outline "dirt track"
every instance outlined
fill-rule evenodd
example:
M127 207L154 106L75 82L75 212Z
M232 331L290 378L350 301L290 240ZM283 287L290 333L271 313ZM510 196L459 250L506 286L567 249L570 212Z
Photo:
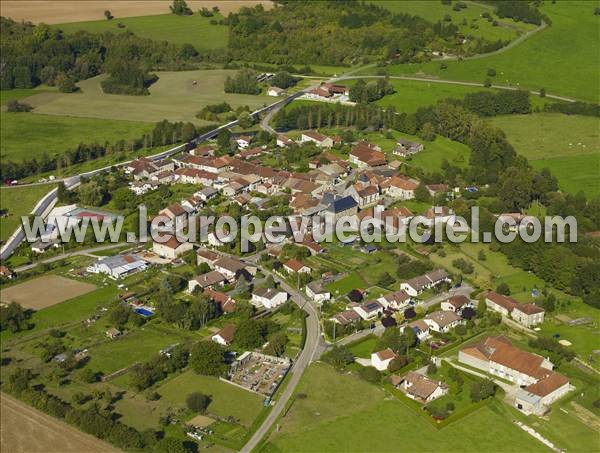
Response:
M5 303L16 302L24 307L39 310L90 292L97 288L95 285L55 275L46 275L2 290L0 293L0 300Z
M104 10L110 10L115 18L150 15L166 14L170 13L169 6L173 4L171 0L156 0L152 1L130 0L89 0L85 1L61 0L2 0L0 4L1 15L17 21L25 20L35 23L43 22L49 24L53 24L97 20L104 20ZM194 12L203 7L219 6L222 14L226 16L230 11L236 11L242 6L252 6L261 2L265 7L272 7L272 2L265 0L228 0L222 1L188 0L187 4Z
M20 453L64 453L75 452L80 453L115 452L119 450L62 422L34 409L11 397L2 393L0 397L0 448L1 452Z

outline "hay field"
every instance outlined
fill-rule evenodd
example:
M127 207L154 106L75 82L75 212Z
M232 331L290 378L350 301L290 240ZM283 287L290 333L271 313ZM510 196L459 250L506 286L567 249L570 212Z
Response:
M77 84L82 90L78 93L43 93L27 98L27 102L35 108L35 114L43 114L150 122L156 122L166 119L172 121L189 121L199 124L209 124L205 121L195 118L195 114L208 104L227 102L234 108L248 104L252 109L274 102L274 98L263 95L252 95L224 93L224 83L226 76L236 74L236 70L196 70L194 71L168 72L156 72L160 79L149 88L150 96L133 96L104 94L99 83L107 75L102 75L82 81ZM198 82L194 86L193 81Z
M113 447L89 435L85 434L70 426L34 409L27 405L5 394L0 394L0 417L1 435L0 450L4 452L23 453L51 452L72 453L84 452L88 453L105 452L115 452L120 451Z
M54 275L46 275L5 289L0 292L0 298L2 302L8 303L13 301L18 303L25 308L39 310L49 307L90 292L96 289L95 285L89 283L81 282L60 276Z
M76 2L71 0L3 0L0 4L1 15L17 21L25 20L37 23L57 24L61 23L96 20L104 19L104 10L110 10L115 19L127 17L166 14L170 12L169 7L173 2L169 0L156 0L152 1L140 0L93 0ZM260 3L266 8L272 7L272 2L265 0L226 0L222 1L188 0L187 4L194 12L203 7L211 8L217 5L220 9L221 13L225 16L243 6L253 6Z

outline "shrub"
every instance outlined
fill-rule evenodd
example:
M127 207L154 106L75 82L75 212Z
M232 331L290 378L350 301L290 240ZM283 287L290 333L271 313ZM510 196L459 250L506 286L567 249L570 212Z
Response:
M7 111L10 112L28 112L32 110L33 109L31 105L25 103L21 103L16 100L12 100L7 103Z
M368 366L366 367L362 367L359 371L359 376L363 379L371 383L377 384L381 382L382 375L380 371L373 367Z
M199 392L195 392L188 395L186 399L186 406L192 411L198 413L204 413L211 401L210 397Z

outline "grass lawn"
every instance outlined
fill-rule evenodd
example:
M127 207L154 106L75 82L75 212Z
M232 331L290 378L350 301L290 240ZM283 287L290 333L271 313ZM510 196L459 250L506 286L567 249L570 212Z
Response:
M460 33L466 36L483 37L491 41L502 40L512 40L522 33L534 29L535 25L516 22L509 18L502 19L495 15L493 7L473 2L469 2L467 7L457 12L452 9L452 4L446 5L433 1L414 0L392 1L374 1L374 2L396 13L404 13L419 16L431 22L443 21L445 15L450 15L454 25L458 26ZM484 18L480 17L483 12L489 12L500 26L494 26Z
M537 169L548 168L551 172L558 180L560 188L571 193L576 193L582 190L588 197L594 197L600 195L600 180L598 177L600 170L600 153L589 154L565 157L567 156L536 160L531 162L532 166Z
M318 363L310 366L303 377L297 392L306 394L306 398L296 399L286 416L280 420L281 429L270 438L262 451L399 451L488 451L545 451L545 447L511 423L513 411L497 402L476 411L458 422L439 430L430 423L416 416L413 409L394 398L390 398L385 391L354 376L337 374L330 366Z
M536 168L548 167L558 179L561 189L574 193L582 190L589 196L600 195L600 181L598 177L600 166L600 119L593 117L545 113L538 113L529 115L503 116L494 118L490 121L506 133L508 139L518 152L528 158Z
M0 90L0 105L3 105L8 102L12 100L19 100L30 96L35 94L39 94L43 92L50 91L56 91L56 88L49 87L41 85L35 88L27 89Z
M109 119L156 122L166 119L173 121L191 121L197 124L210 124L194 117L207 104L227 102L234 108L245 105L255 108L274 102L274 99L264 95L246 95L223 92L225 77L235 74L236 70L196 70L194 71L168 72L156 72L160 79L149 88L150 96L133 96L105 94L99 85L105 74L77 83L82 92L68 94L56 93L45 93L27 99L38 113ZM195 86L192 81L198 81Z
M138 138L151 131L152 124L141 122L85 118L76 118L69 116L60 116L60 111L53 115L49 115L33 113L16 113L0 112L0 133L2 137L0 148L0 157L4 160L21 161L39 157L46 153L50 155L63 153L66 149L75 147L81 143L95 143L116 142L121 139L128 140L134 138ZM40 96L64 96L53 93L42 93L29 99L34 99Z
M96 347L90 349L90 353L91 359L88 366L96 371L101 371L105 374L109 374L123 368L131 365L139 361L146 361L165 347L172 344L179 343L185 338L185 336L163 330L154 329L152 325L148 325L136 330L127 333L119 339L106 342Z
M335 297L346 294L353 289L364 288L365 284L361 277L355 271L345 277L327 286L327 290L329 290L332 294Z
M30 214L32 210L41 198L55 188L53 184L28 187L17 187L9 188L5 187L0 189L0 209L8 211L8 217L0 217L0 240L4 241L8 239L21 224L21 216Z
M258 395L221 381L214 377L199 375L190 370L169 381L156 390L162 397L160 401L173 407L177 406L184 407L187 395L193 392L200 392L212 396L212 401L207 411L223 417L232 416L239 420L242 425L249 426L262 409L262 397Z
M370 359L378 340L375 336L368 336L359 341L351 344L349 348L355 357Z
M391 75L429 75L443 79L476 82L483 82L487 77L486 73L489 68L494 68L497 72L494 83L521 87L535 90L544 87L549 94L557 94L597 102L600 96L597 72L600 65L600 55L597 51L598 35L598 18L592 13L598 5L597 1L544 2L540 10L551 18L552 25L528 38L507 51L487 57L454 61L447 61L447 69L441 69L439 61L417 64L397 65L389 67ZM376 72L378 68L369 68L367 72L372 73Z
M111 21L105 20L59 24L52 27L59 29L68 34L82 30L92 33L103 33L109 31L115 33L131 32L142 37L159 41L167 41L177 44L190 43L199 51L226 48L228 40L228 25L211 25L210 20L215 19L221 19L220 15L211 18L203 17L198 13L191 16L179 16L172 14L146 16L123 18L117 18ZM119 24L126 25L120 29Z

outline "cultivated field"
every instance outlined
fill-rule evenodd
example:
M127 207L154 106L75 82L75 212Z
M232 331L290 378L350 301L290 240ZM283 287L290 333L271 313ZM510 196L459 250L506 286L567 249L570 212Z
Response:
M520 22L515 22L508 18L501 19L493 14L493 7L469 1L467 8L463 9L458 12L453 10L452 5L444 5L440 2L434 1L412 0L385 0L373 2L394 12L416 15L432 22L442 21L445 15L449 15L452 19L452 23L458 27L460 32L466 36L483 37L491 41L502 40L511 40L515 38L521 33L534 29L535 25L527 24ZM485 12L489 12L499 24L494 26L480 15Z
M494 83L518 86L534 90L544 87L548 93L574 97L585 100L597 102L600 97L600 86L597 75L600 64L600 55L594 45L589 44L597 40L598 28L598 18L593 14L598 2L590 1L571 1L567 2L544 2L540 10L551 18L552 25L537 33L505 52L487 57L457 61L447 61L448 69L441 69L439 61L420 64L397 65L389 67L390 73L394 75L429 75L443 79L479 82L484 82L488 68L494 68L498 75L492 79ZM373 73L378 68L370 68L368 72Z
M600 181L598 177L600 170L600 119L593 117L544 113L538 113L529 115L515 115L493 118L491 122L505 131L508 139L518 152L528 158L536 168L548 167L558 179L561 189L574 193L581 190L588 195L592 196L600 194Z
M108 21L104 20L98 20L87 22L77 22L58 25L55 27L67 33L72 33L82 30L92 33L103 33L109 31L115 33L132 32L139 36L160 41L167 41L178 44L190 43L198 50L212 50L226 47L228 40L228 27L224 25L211 25L210 21L214 19L195 14L191 16L179 16L172 14L157 15L127 18Z
M1 439L0 448L3 452L20 453L65 453L69 452L78 453L114 452L119 451L111 446L70 426L34 409L27 405L3 393L0 396L0 413Z
M164 14L169 13L169 6L173 4L171 0L155 0L150 2L143 0L86 0L85 6L75 7L71 0L34 0L30 1L14 0L3 0L1 4L1 14L17 21L25 20L36 23L43 22L49 24L97 20L104 18L104 11L108 9L116 19L126 17ZM266 8L272 7L272 2L264 0L187 0L187 4L194 12L203 7L211 8L215 6L219 6L221 13L225 16L243 6L252 6L260 3Z
M228 75L232 75L237 71L229 70L198 70L178 72L156 72L160 79L151 86L149 96L130 96L106 94L102 92L100 85L103 75L80 82L81 93L65 94L44 94L27 99L34 106L37 113L108 119L157 122L166 119L173 121L190 121L200 124L207 124L207 122L195 118L195 114L208 104L213 104L225 101L229 103L235 108L242 105L249 105L252 109L274 102L274 98L263 95L249 95L224 93L224 80ZM195 86L192 81L198 82Z
M88 293L96 289L95 285L55 275L46 275L2 290L0 294L2 302L16 302L24 307L36 310L40 310L58 304L62 302Z

